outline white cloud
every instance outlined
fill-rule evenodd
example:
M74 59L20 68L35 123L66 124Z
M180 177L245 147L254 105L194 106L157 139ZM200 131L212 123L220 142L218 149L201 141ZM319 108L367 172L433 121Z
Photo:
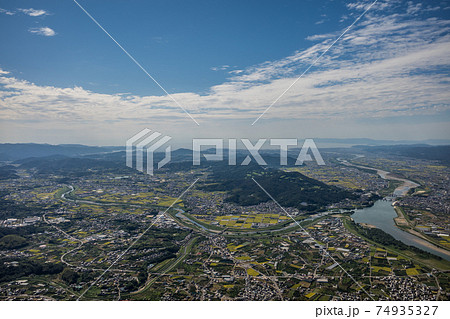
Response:
M450 110L449 76L447 71L450 64L448 54L450 43L450 21L436 18L420 19L409 14L405 10L403 14L395 13L371 12L322 57L271 109L264 117L275 119L318 119L323 120L398 117L444 114ZM167 96L140 96L128 94L102 94L86 90L80 87L64 88L41 86L9 76L3 71L0 75L0 120L11 121L38 120L68 120L83 123L123 121L131 123L157 119L162 123L166 121L187 121L186 115ZM288 87L329 45L340 33L312 36L318 43L279 60L269 61L241 70L228 71L232 76L224 83L211 87L208 93L204 95L189 92L172 94L196 119L203 123L217 119L245 120L250 123ZM224 65L215 68L226 70L230 66Z
M336 33L330 33L328 34L321 34L313 35L306 37L306 40L311 41L319 41L332 38L338 36L338 34Z
M213 71L222 71L227 69L231 67L228 65L223 65L221 66L213 67L209 68Z
M32 17L42 16L44 15L48 15L48 12L46 10L40 9L32 9L34 8L25 9L21 8L23 9L17 9L21 12Z
M379 0L375 2L374 0L363 0L357 2L351 3L347 3L346 5L348 9L352 10L361 11L365 11L368 7L372 5L371 9L369 9L373 11L376 10L385 10L389 8L395 7L398 3L402 1L403 0Z
M435 7L429 5L425 7L424 7L422 3L415 3L412 1L408 1L407 4L407 8L406 10L407 14L413 15L417 15L420 13L428 12L437 11L441 9L439 6L435 6Z
M417 3L415 4L411 1L410 1L406 4L408 4L407 13L413 15L423 10L422 5L422 3Z
M7 15L12 15L16 14L12 11L0 8L0 13L3 13Z
M56 32L52 29L48 27L39 27L37 28L33 28L29 29L29 33L30 32L34 34L45 36L49 37L57 35L56 34Z

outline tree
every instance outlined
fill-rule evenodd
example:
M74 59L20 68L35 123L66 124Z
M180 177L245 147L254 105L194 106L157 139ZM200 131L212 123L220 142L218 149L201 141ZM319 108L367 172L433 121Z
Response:
M62 273L61 276L62 280L69 284L73 284L77 282L79 277L79 276L76 272L69 268L65 268Z
M22 237L17 235L11 234L12 235L7 235L2 237L0 240L0 249L15 249L23 247L27 245L27 243L26 239Z

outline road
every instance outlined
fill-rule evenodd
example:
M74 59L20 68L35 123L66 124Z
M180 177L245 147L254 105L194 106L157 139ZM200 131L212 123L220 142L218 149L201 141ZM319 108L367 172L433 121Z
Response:
M146 290L158 279L162 276L166 274L176 267L181 261L185 259L188 254L189 254L193 247L195 242L199 237L194 237L188 241L184 246L180 248L178 255L179 253L179 255L169 266L165 265L165 269L161 272L158 272L157 276L152 279L148 280L146 284L143 287L136 291L130 294L135 295L145 291Z

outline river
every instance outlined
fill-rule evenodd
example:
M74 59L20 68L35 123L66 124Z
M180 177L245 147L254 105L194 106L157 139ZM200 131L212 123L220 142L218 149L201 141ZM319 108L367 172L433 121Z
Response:
M423 250L431 253L450 261L450 252L435 246L425 240L400 229L395 225L394 218L398 216L392 205L392 202L388 200L379 200L371 207L358 210L353 214L351 216L356 223L365 223L373 225L391 235L396 239L399 240L408 245L414 246Z
M450 261L450 251L440 248L421 238L400 229L395 225L394 218L398 216L390 200L384 199L376 201L372 207L356 210L351 216L356 223L366 223L374 226L393 236L397 240L401 241L407 245L413 246L441 257L446 260ZM389 172L365 166L355 165L345 160L337 159L343 164L349 166L353 166L361 168L376 170L378 175L384 179L401 181L403 183L394 190L394 197L400 197L405 196L411 188L421 186L418 184L406 179L391 176Z

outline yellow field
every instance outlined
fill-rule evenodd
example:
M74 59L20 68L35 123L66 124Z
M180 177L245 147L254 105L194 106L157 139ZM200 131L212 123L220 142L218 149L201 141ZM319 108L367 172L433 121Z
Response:
M255 223L278 224L277 223L282 221L288 219L288 217L277 214L243 214L239 215L233 215L217 216L215 219L220 225L228 227L243 228L252 228L254 222Z
M227 247L230 251L236 251L240 248L244 246L245 245L239 245L237 246L233 244L228 244Z
M420 274L418 270L415 268L409 268L405 270L407 271L406 272L408 276L413 276L418 275Z
M371 266L371 268L372 268L374 272L379 272L377 271L383 270L387 272L391 272L392 270L391 268L387 267Z
M291 290L295 290L302 285L300 284L302 283L300 283L293 285L291 288Z
M166 206L181 204L182 200L180 199L177 200L176 198L167 196L159 201L157 205L162 206ZM183 206L182 204L181 206ZM175 204L174 203L175 201Z
M41 199L49 199L53 198L56 193L59 190L55 190L55 191L48 193L37 193L35 194L36 198Z
M305 295L305 297L309 299L310 299L317 294L314 292L312 292Z
M302 269L302 267L294 264L290 264L290 266L298 269Z
M240 256L235 258L238 260L250 260L252 259L248 256Z
M251 276L258 276L259 274L259 272L251 268L248 268L247 270L247 274Z

